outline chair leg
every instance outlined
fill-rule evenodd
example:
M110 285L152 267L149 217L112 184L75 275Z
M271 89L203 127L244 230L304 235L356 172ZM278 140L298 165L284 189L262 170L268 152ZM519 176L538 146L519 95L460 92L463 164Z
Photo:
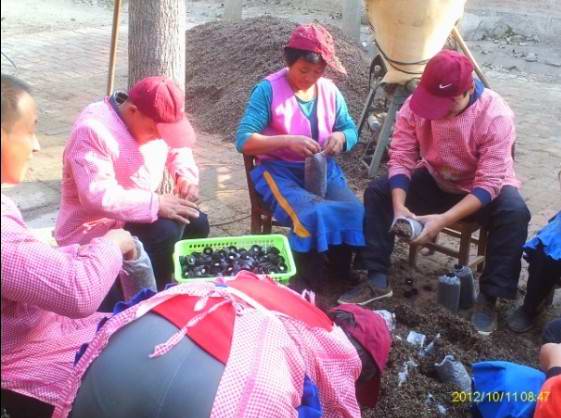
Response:
M419 246L410 244L409 249L409 266L414 268L417 264L417 259L419 248Z
M477 250L478 256L484 256L486 255L486 251L488 236L486 228L483 227L480 229ZM477 266L477 270L478 272L482 272L484 268L485 264L485 260Z
M252 211L251 218L251 234L253 235L257 235L261 234L261 216L259 213L255 212Z
M471 233L462 230L460 238L460 245L458 255L458 259L460 264L464 266L468 266L469 264L470 253Z
M272 230L272 218L270 215L266 215L262 221L262 233L265 234L271 234Z

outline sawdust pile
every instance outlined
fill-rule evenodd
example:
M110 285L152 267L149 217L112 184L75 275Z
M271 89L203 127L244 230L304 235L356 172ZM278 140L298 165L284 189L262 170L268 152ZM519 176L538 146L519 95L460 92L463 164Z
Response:
M233 140L251 90L255 84L268 75L284 66L283 49L296 24L288 20L265 16L256 18L246 19L238 23L213 22L195 27L186 33L187 48L186 53L186 89L187 111L192 114L197 128L212 133L224 135L226 139ZM344 95L352 115L356 121L362 109L362 105L368 91L368 61L365 53L338 28L327 26L336 41L336 52L349 74L346 78L336 77L332 74L328 74L335 82Z
M486 360L506 360L536 368L543 324L529 333L522 335L514 334L503 325L489 337L480 336L469 324L469 311L462 311L460 315L453 315L436 303L437 284L436 279L446 270L446 266L430 263L420 258L419 263L420 269L411 269L407 263L408 247L400 243L396 246L392 259L390 278L394 297L374 302L367 306L372 309L384 309L395 313L397 322L390 354L382 380L380 398L375 409L363 409L362 418L433 418L437 417L458 418L470 417L470 403L455 402L452 392L459 390L439 380L434 365L450 354L463 363L471 375L473 363ZM326 311L337 304L337 299L341 293L351 288L351 284L339 281L324 283L322 293L317 296L318 305ZM436 339L433 350L424 356L420 354L420 350L406 342L406 338L411 329L427 336L427 344ZM413 361L417 366L408 368L408 376L402 384L400 375L404 372L406 363ZM500 316L504 317L509 307L508 303L502 301L499 305ZM360 272L365 280L366 272ZM439 407L444 408L446 412L439 411Z

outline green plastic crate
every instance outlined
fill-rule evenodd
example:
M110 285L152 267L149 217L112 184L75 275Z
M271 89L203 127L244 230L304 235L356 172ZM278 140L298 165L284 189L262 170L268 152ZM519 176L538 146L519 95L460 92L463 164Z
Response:
M254 235L210 238L202 239L193 239L179 241L175 244L173 258L174 262L174 277L178 283L182 283L200 281L211 281L218 277L211 277L199 279L187 278L183 278L181 272L181 266L179 260L179 256L187 256L194 252L201 252L206 246L216 249L221 249L225 247L233 245L239 248L244 248L248 249L253 245L259 245L263 247L268 247L273 246L277 248L284 259L288 269L286 273L274 273L269 276L279 282L286 284L292 276L296 275L296 269L292 253L287 239L284 235L278 234L273 234L269 235Z

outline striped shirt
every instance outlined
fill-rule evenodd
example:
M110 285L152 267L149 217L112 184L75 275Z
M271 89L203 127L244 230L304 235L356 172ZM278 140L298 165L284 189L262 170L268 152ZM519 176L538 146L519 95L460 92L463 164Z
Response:
M96 239L86 246L73 245L65 248L54 248L37 240L25 224L17 207L10 199L2 195L1 208L1 387L56 405L63 386L71 375L75 353L82 344L91 340L95 333L97 324L104 314L94 313L114 282L122 265L121 251L114 242L101 238Z

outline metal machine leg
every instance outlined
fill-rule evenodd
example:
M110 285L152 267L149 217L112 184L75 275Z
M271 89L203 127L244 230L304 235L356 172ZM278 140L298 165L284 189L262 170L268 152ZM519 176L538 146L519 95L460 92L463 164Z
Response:
M358 130L358 138L360 138L362 131L370 113L372 104L374 100L377 91L381 84L382 83L378 83L372 88L371 88L368 94L367 99L360 116ZM372 139L370 138L368 141L368 146Z
M390 139L395 121L397 112L411 92L404 86L400 85L396 87L396 88L391 99L386 118L385 119L376 144L376 148L371 160L368 170L368 176L371 178L375 177L379 169L383 155L390 142Z

